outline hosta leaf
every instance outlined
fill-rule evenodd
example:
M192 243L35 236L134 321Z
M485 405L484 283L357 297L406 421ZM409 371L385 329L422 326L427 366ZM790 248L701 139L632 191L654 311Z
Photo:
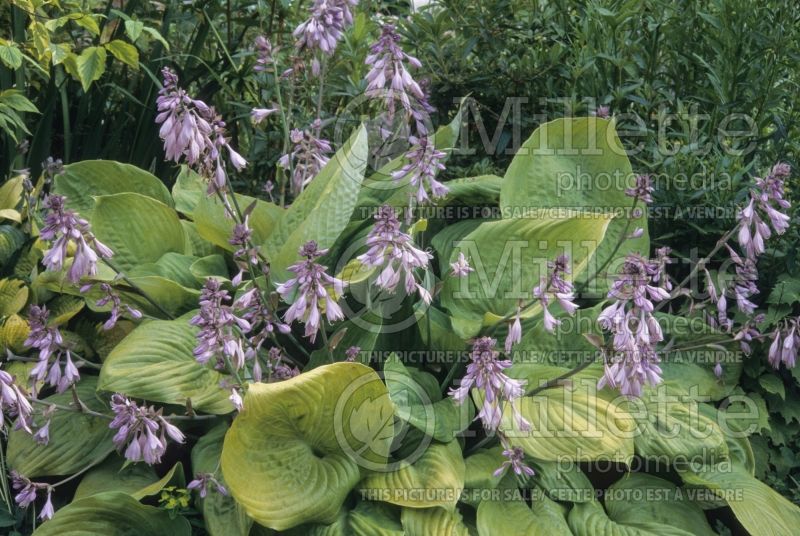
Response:
M374 493L388 492L389 497L380 497L389 503L412 508L424 508L438 506L453 508L459 499L464 486L465 466L460 446L456 440L446 444L433 443L424 451L420 457L411 463L403 461L398 469L388 472L376 472L366 477L359 486L362 493ZM423 493L427 489L435 490L433 493Z
M476 506L483 500L484 494L497 488L503 478L503 474L495 477L494 473L506 459L502 454L503 448L498 446L490 449L480 449L465 459L465 482L463 495L464 502Z
M383 503L361 500L353 510L342 509L333 523L326 525L317 524L300 526L286 532L287 536L405 536L396 511L396 507Z
M97 197L91 220L94 232L98 239L114 251L113 262L123 270L129 270L139 264L158 261L167 252L184 253L186 248L184 232L174 209L150 197L135 193L121 193Z
M439 507L431 508L402 508L401 521L405 536L422 536L437 535L460 536L469 536L469 532L462 520L459 510L449 510Z
M173 466L162 479L158 477L153 468L143 463L127 464L125 459L120 456L109 456L103 463L87 472L76 489L73 500L76 500L101 493L119 491L126 493L138 500L144 497L159 493L167 483L175 478L176 471L182 474L182 467L180 462Z
M800 508L742 469L735 466L721 465L719 466L707 466L705 470L696 473L686 472L680 474L686 484L712 490L728 503L739 521L752 536L779 536L795 534L800 523Z
M54 193L66 196L68 207L79 212L82 216L89 218L94 205L94 197L129 192L136 193L150 197L169 206L174 206L169 192L162 182L155 176L135 166L112 161L100 160L87 160L64 166L64 171L54 177Z
M654 476L642 473L633 473L624 476L609 488L605 496L605 507L610 518L619 523L634 526L654 522L677 527L697 536L714 536L715 534L708 522L701 508L692 502L688 493L670 482Z
M40 525L34 533L35 536L85 536L89 535L120 536L142 535L153 536L190 536L191 528L187 520L180 516L172 518L169 512L163 509L143 505L126 493L118 492L106 492L75 501L57 511L55 516L47 522Z
M276 530L283 530L305 523L333 523L347 495L360 479L362 467L380 466L385 462L392 439L392 408L386 388L372 369L358 363L335 363L317 368L286 381L270 384L251 384L244 400L244 408L234 421L225 438L221 460L222 471L231 494L256 522Z
M22 246L25 242L26 237L24 233L15 227L8 225L0 225L0 266L6 266L13 256Z
M351 218L363 177L367 159L367 140L366 129L361 126L297 198L279 221L275 230L266 241L265 246L274 272L278 280L283 280L287 273L286 268L297 260L298 250L306 241L316 240L320 248L328 248L332 246Z
M229 251L233 251L239 247L231 245L229 241L231 237L235 221L225 215L225 210L221 202L215 197L209 197L204 194L199 198L192 214L199 235L213 244ZM256 205L248 218L248 222L253 232L252 240L254 244L261 244L266 240L275 228L285 211L275 204L242 195L236 195L241 210L243 211L255 201Z
M550 499L561 502L586 502L594 500L596 495L595 490L591 482L581 469L580 464L574 463L565 463L537 460L528 460L528 465L535 470L535 474L529 481L535 483Z
M89 463L102 461L114 448L111 439L115 433L109 427L110 420L77 412L65 411L55 411L50 418L50 443L45 446L37 444L29 434L22 430L10 431L7 454L9 466L30 478L42 476L67 475L85 468ZM111 413L107 400L98 397L95 392L96 377L86 376L81 379L76 388L79 397L88 408L96 412ZM70 391L48 397L44 400L62 405L70 405L74 399ZM44 425L44 420L40 414L45 406L37 405L36 425Z
M522 447L528 456L547 461L558 461L564 459L587 461L601 459L627 463L633 455L634 448L631 417L624 410L594 395L590 386L579 386L575 389L565 386L557 388L545 390L534 396L526 396L519 401L519 411L531 425L531 431L522 432L514 421L512 409L506 405L500 428L509 438L511 444ZM479 408L482 402L481 393L476 390L473 395Z
M29 290L23 281L14 279L2 279L0 282L0 317L6 317L17 313L24 307L27 302Z
M493 175L484 175L480 176L463 178L448 181L447 184L449 191L445 197L436 204L446 206L450 205L479 206L497 206L499 202L501 187L503 182L503 178Z
M189 398L194 409L210 413L223 414L231 412L233 408L228 398L229 393L219 386L222 375L209 366L203 366L194 359L193 350L196 344L195 334L197 329L189 324L190 314L174 320L156 320L143 323L132 332L115 347L104 361L99 378L98 389L153 401L184 406Z
M593 213L599 210L616 213L633 209L633 199L625 195L625 189L632 186L635 181L630 162L616 132L614 122L594 117L558 119L541 125L520 148L505 174L500 197L500 206L504 217L519 217L536 208L561 207ZM584 276L591 276L610 259L612 260L604 271L616 272L618 265L615 260L623 258L628 252L648 253L649 247L648 229L644 203L638 200L639 217L633 217L629 212L611 222L598 249L595 260ZM597 291L602 294L610 282L603 273L595 281ZM623 239L637 228L644 228L644 235L636 239ZM575 275L579 281L586 278Z
M569 527L575 536L692 536L693 533L680 528L652 521L629 525L617 523L610 518L599 504L595 502L578 503L573 507L568 516Z
M20 203L23 190L23 177L19 176L7 180L4 184L0 186L0 209L16 209ZM8 104L8 98L14 94L8 94L5 92L0 92L0 103L4 103ZM16 95L16 97L22 97L22 95Z
M21 351L30 331L29 323L19 315L15 314L0 321L0 351L4 352L9 349L15 352Z
M61 294L46 304L49 311L48 324L54 326L59 326L65 324L81 311L85 304L84 300L65 294Z
M464 317L490 326L517 309L520 300L529 300L531 288L537 285L541 276L545 275L546 263L564 252L571 258L573 277L583 271L598 244L602 241L611 216L597 215L591 218L572 215L565 217L551 217L543 213L538 218L514 219L485 222L458 239L452 239L454 247L447 262L455 262L461 251L469 259L474 269L466 278L446 278L441 294L442 304L457 318ZM526 318L539 311L538 306L522 312ZM476 332L458 333L464 338L475 336Z
M206 529L211 536L247 536L253 523L244 510L231 496L221 494L212 488L205 499L197 498L203 517ZM223 440L228 428L224 423L217 426L200 438L192 450L192 473L212 473L224 485L226 484L220 470L220 458L223 446Z
M513 495L504 497L500 500L483 500L477 508L477 527L479 536L503 536L513 534L517 534L529 536L554 536L569 535L570 531L562 510L556 503L543 496L536 496L529 507L520 497L515 499ZM509 493L517 492L516 489L502 490Z

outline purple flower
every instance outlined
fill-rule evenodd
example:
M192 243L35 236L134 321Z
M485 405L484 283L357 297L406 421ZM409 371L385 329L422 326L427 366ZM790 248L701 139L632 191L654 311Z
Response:
M346 282L326 274L326 267L317 263L316 259L326 254L328 250L320 250L315 241L309 241L300 248L298 254L306 259L294 264L287 269L296 276L278 285L276 290L288 304L294 297L294 301L284 315L284 321L289 324L297 319L306 323L305 336L314 342L321 325L321 316L323 312L330 323L344 318L343 312L337 302L339 297L343 294Z
M243 408L243 400L238 390L234 386L231 390L231 395L228 397L234 407L237 411L241 411Z
M765 241L770 238L772 231L779 235L783 234L788 228L790 223L790 217L785 212L791 205L784 197L784 179L791 174L791 168L786 163L779 163L772 167L771 173L764 178L755 178L756 188L750 191L750 202L738 213L739 227L738 240L747 257L754 259L765 251ZM767 224L759 212L766 216Z
M111 316L103 325L104 330L109 330L113 328L119 320L123 305L119 295L108 283L99 284L100 290L106 294L95 302L98 307L103 307L110 303L112 307L110 312ZM142 312L134 308L127 304L124 304L124 308L131 317L135 319L142 319ZM87 291L93 286L90 284L82 286L80 290L82 293Z
M118 430L112 441L119 451L125 448L124 457L133 462L143 461L149 465L159 463L167 447L167 436L178 443L183 443L184 435L178 428L168 422L162 415L162 410L144 406L140 407L133 401L119 394L113 394L110 404L115 416L108 427Z
M206 497L209 489L212 486L219 494L227 496L229 491L216 479L212 473L195 473L195 479L187 484L187 489L192 490L198 490L199 495L202 499Z
M43 426L39 427L39 428L33 436L34 441L38 444L44 446L48 445L50 440L49 431L49 427L51 422L49 418Z
M290 135L291 141L295 144L291 153L284 154L278 161L279 165L285 169L293 168L292 181L292 192L297 196L314 179L324 166L328 163L329 159L327 155L333 151L329 141L315 136L311 130L302 131L295 128ZM312 129L316 129L317 121L312 125Z
M412 145L411 149L403 156L409 162L396 171L392 172L392 177L395 181L399 181L407 177L411 186L416 189L416 193L411 194L419 204L429 201L431 197L436 198L444 197L449 192L449 188L435 179L436 174L445 168L442 161L447 155L443 152L435 149L432 137L424 136L419 138L412 136L408 139Z
M533 469L525 464L524 461L525 454L521 447L514 447L506 446L502 454L507 458L498 469L493 472L494 477L498 477L504 474L507 468L511 468L518 475L533 476L535 473Z
M251 269L251 267L259 266L259 247L251 245L252 230L249 226L249 215L245 217L244 223L235 223L229 243L237 248L233 253L234 260L239 268L239 272L231 281L233 285L238 287L241 283L245 272ZM268 267L260 266L262 273L266 273Z
M216 368L223 368L228 358L233 366L237 371L245 365L245 353L242 341L241 333L249 331L251 327L249 322L235 315L229 303L231 299L227 291L221 288L221 282L212 278L208 278L201 293L199 304L200 308L197 314L190 320L190 324L200 327L197 337L198 343L194 350L194 356L199 363L205 364L212 358L216 358Z
M721 363L717 362L714 367L713 371L715 375L718 379L721 379L723 375L723 368Z
M294 30L293 35L297 40L295 47L299 50L307 49L312 50L318 50L328 55L332 55L347 26L353 23L352 14L350 10L351 6L357 6L358 0L315 0L310 9L311 13L310 18L303 22Z
M606 119L610 117L610 107L602 105L597 107L594 113L595 116L601 118Z
M38 492L41 490L46 490L46 501L38 518L44 521L52 518L54 514L54 509L51 500L51 495L54 488L46 483L33 482L16 471L12 469L10 473L11 476L13 489L18 492L15 497L15 501L18 506L22 508L26 508L36 500Z
M361 350L360 346L351 346L345 351L346 361L349 362L354 362L359 355Z
M245 358L253 362L252 374L255 381L261 381L262 375L261 366L258 357L258 353L266 340L274 335L276 331L286 335L292 330L289 326L278 319L268 306L259 288L255 286L239 296L235 301L233 305L238 317L250 324L250 329L247 333L247 348L245 352Z
M256 108L252 109L251 114L251 119L254 124L258 125L268 117L278 112L280 110L276 107L274 108Z
M158 116L155 121L161 125L159 134L164 143L166 158L177 163L184 162L209 182L208 194L227 191L227 174L224 156L226 152L231 163L237 170L243 169L247 164L246 160L231 147L226 136L225 124L217 114L214 109L203 102L189 97L185 90L178 86L178 77L173 71L166 67L161 71L165 81L157 99Z
M30 377L34 382L45 381L60 393L64 391L80 379L79 373L71 358L71 352L65 345L60 332L56 327L48 326L49 313L45 306L40 307L33 304L29 311L29 318L30 332L24 346L35 348L39 350L38 362L30 372Z
M788 368L793 368L796 364L798 349L800 346L800 316L799 317L786 321L773 332L772 339L768 352L768 359L771 366L777 370L782 362Z
M51 242L50 247L44 254L43 263L50 271L60 271L63 267L68 255L70 245L74 246L73 262L67 274L68 279L73 283L78 283L82 277L89 275L95 275L97 271L96 264L99 257L109 258L113 256L113 252L98 240L92 233L88 221L80 217L76 212L65 209L66 197L58 195L49 195L44 204L47 210L40 236L44 240Z
M533 289L533 296L539 300L543 311L543 325L548 332L553 333L556 327L562 323L556 319L549 310L549 304L552 299L556 300L562 309L570 315L574 314L578 307L574 302L574 293L572 283L564 279L564 275L570 273L568 256L560 255L553 261L548 261L548 267L549 273L540 277L540 284Z
M463 252L459 252L458 258L456 262L450 264L452 270L450 275L457 277L467 277L469 273L475 271L470 265Z
M17 386L12 375L5 371L0 369L0 413L8 415L12 417L17 417L17 422L16 427L31 433L32 407L25 394L20 387Z
M417 116L423 111L427 111L427 99L420 85L415 81L406 68L406 63L415 68L420 68L421 64L418 59L407 54L399 47L400 37L393 25L387 24L382 27L381 37L373 44L365 62L371 68L366 77L367 84L366 95L384 99L390 120L394 116L396 109L396 100L400 101L402 107L411 114Z
M401 231L401 225L395 214L395 210L389 205L383 205L377 211L374 217L375 223L366 240L368 250L356 258L366 267L383 267L375 282L380 287L390 292L394 292L402 277L406 278L404 286L406 293L411 294L416 290L425 303L430 303L432 295L417 281L414 271L419 268L427 270L432 254L415 247L413 240L410 235Z
M603 329L612 333L612 346L615 353L607 358L604 376L598 381L598 389L607 385L613 388L618 388L623 395L640 398L644 384L654 386L661 382L661 370L658 364L660 360L654 348L657 343L663 340L663 334L659 324L652 313L654 309L653 301L661 301L669 298L669 293L664 289L653 284L657 281L666 279L662 273L663 266L633 254L628 256L617 279L609 292L608 297L617 299L613 303L604 309L598 317L598 322Z
M646 174L642 175L637 175L635 179L635 186L632 188L625 189L626 196L633 197L643 202L648 204L653 202L652 194L653 190L651 182L651 176Z
M474 341L471 356L471 361L467 368L467 372L462 379L458 388L450 390L449 394L458 404L462 404L468 398L470 390L474 388L483 391L483 402L482 407L476 418L481 420L485 429L489 431L496 431L500 425L503 411L506 404L512 409L514 421L522 431L530 429L530 423L520 414L515 402L525 395L525 381L510 378L503 371L513 364L508 360L498 360L499 352L495 351L496 340L489 337L483 337Z
M521 315L521 308L518 306L514 321L510 323L508 334L504 346L505 353L510 354L514 344L520 342L522 336Z
M254 67L254 71L259 72L266 72L270 70L275 51L269 39L262 35L255 37L254 46L257 56L256 63Z

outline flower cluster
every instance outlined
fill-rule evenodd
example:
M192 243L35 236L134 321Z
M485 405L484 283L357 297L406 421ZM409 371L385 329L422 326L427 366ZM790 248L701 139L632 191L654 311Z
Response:
M569 258L564 255L560 255L553 261L548 261L548 275L540 277L540 284L533 289L533 296L540 301L543 311L543 322L545 329L552 334L555 329L561 322L554 317L549 309L550 299L555 299L563 310L572 316L578 307L574 302L574 291L572 283L564 279L565 275L570 273Z
M534 476L535 472L532 468L525 464L525 453L521 447L508 445L504 437L503 442L504 449L502 453L506 460L492 473L496 477L502 476L505 472L507 468L511 468L516 475Z
M271 70L274 56L276 49L274 49L269 39L262 35L255 37L254 46L256 53L256 63L254 67L254 72L268 72Z
M212 278L208 278L202 290L199 303L200 307L198 313L190 320L190 324L201 328L197 335L197 345L194 350L195 359L202 364L206 364L212 357L217 359L216 367L222 369L225 365L225 359L229 359L234 368L238 370L244 366L245 360L245 352L240 334L249 331L251 327L249 322L235 315L230 303L231 299L227 291L221 288L220 281Z
M187 489L192 490L198 490L200 498L206 498L209 488L213 487L217 493L227 496L229 491L216 479L212 473L195 473L195 479L188 483Z
M353 23L351 8L357 5L358 0L315 0L310 9L311 13L309 18L298 26L293 32L293 36L297 39L296 48L300 50L307 49L312 50L318 50L327 55L332 55L347 26Z
M274 335L275 331L285 334L290 332L291 328L276 317L267 305L259 288L255 286L239 296L234 302L233 307L238 317L250 325L245 353L245 359L253 361L252 372L253 379L258 382L262 381L263 373L258 357L258 353L266 340Z
M18 492L14 498L17 505L22 508L26 508L36 500L39 491L46 490L46 501L39 515L39 519L44 521L50 519L54 516L54 509L51 501L51 497L54 487L46 483L33 482L16 471L11 469L12 488Z
M100 307L104 307L110 303L111 304L110 317L103 325L104 330L109 330L113 328L119 320L123 307L132 318L137 319L142 318L142 312L134 308L127 304L123 304L119 295L108 283L102 283L98 285L104 295L96 301L96 306ZM93 284L88 284L81 287L81 293L87 292L92 288Z
M16 428L25 430L32 434L31 425L32 407L25 394L15 382L13 376L4 370L0 370L0 412L11 417L17 417ZM0 422L0 428L4 427L4 420Z
M765 251L765 241L770 238L772 231L779 235L783 234L789 226L790 217L782 211L790 208L790 204L784 197L784 179L790 175L791 167L784 163L779 163L774 166L766 178L756 178L756 189L751 190L749 203L738 214L739 225L738 242L749 259L754 260ZM765 214L768 226L760 214Z
M208 194L227 191L227 176L223 152L227 151L231 163L239 171L247 165L246 160L232 148L226 135L225 124L212 108L199 100L191 98L178 84L178 76L166 66L162 71L164 83L157 99L157 106L159 113L156 118L156 122L161 125L159 134L164 143L166 158L177 163L185 162L195 171L209 181Z
M771 366L777 370L782 362L788 368L793 368L796 363L798 348L800 348L800 316L784 323L776 328L772 335L772 341L769 347L768 354L768 359Z
M282 381L292 378L300 374L300 370L296 367L292 367L284 362L284 356L280 348L274 347L268 351L269 380L273 382Z
M34 305L30 307L28 320L30 327L30 332L25 342L25 346L39 350L38 362L30 372L30 377L34 384L39 381L45 381L60 393L64 391L79 380L80 376L77 368L73 362L70 350L65 344L62 336L58 328L48 325L49 313L45 306Z
M381 37L371 46L370 53L364 62L371 67L366 77L367 85L366 94L372 97L384 99L389 118L393 117L396 111L396 101L400 102L402 107L409 113L413 115L418 113L422 103L427 101L421 86L413 79L405 65L406 61L412 67L419 69L421 65L420 61L404 52L399 44L400 38L394 25L387 24L382 27Z
M653 315L654 307L653 303L670 298L669 294L663 287L655 286L654 282L662 279L661 268L658 263L654 263L637 255L630 254L625 260L620 274L609 292L608 297L617 300L602 311L597 320L603 329L612 333L614 354L609 357L605 365L605 373L598 383L598 389L607 385L619 389L625 396L640 397L645 384L653 386L661 382L661 371L655 345L664 339L659 323Z
M499 352L495 350L496 340L489 337L481 337L473 342L471 361L467 368L467 372L462 379L458 388L450 390L449 395L459 404L463 404L469 395L470 389L474 388L483 391L483 403L481 409L476 418L481 420L485 429L489 431L496 431L500 425L504 408L506 404L512 409L514 419L519 429L525 431L530 429L530 423L521 415L514 401L524 396L525 392L524 388L526 381L513 379L507 376L503 371L512 365L509 360L498 360Z
M634 198L648 204L653 202L652 193L654 189L652 185L650 175L637 175L635 181L635 185L633 188L629 188L625 190L626 195Z
M416 137L412 135L409 139L412 146L404 157L409 161L405 165L392 173L392 177L395 181L399 181L407 177L410 185L415 192L411 195L416 198L417 203L421 204L429 201L431 197L436 198L441 198L447 195L449 188L435 179L438 172L445 169L443 161L446 157L445 153L436 149L433 143L433 138L429 136Z
M329 160L328 154L332 152L332 147L329 141L315 136L312 130L318 130L319 122L315 121L311 129L303 131L298 129L291 130L290 140L295 144L292 151L279 157L278 164L285 169L293 168L292 179L292 192L297 196L313 180Z
M306 259L292 265L287 269L296 276L275 287L277 291L287 303L292 303L283 316L285 323L290 323L296 320L305 322L305 336L314 342L321 325L323 313L329 322L341 320L345 317L337 301L344 291L345 282L327 274L325 266L318 264L317 259L326 254L328 250L320 249L315 241L309 241L299 249L298 254Z
M74 247L73 261L66 277L73 283L78 283L82 277L97 274L97 257L109 258L113 257L113 252L96 238L91 231L90 224L76 213L65 208L66 197L58 195L51 195L43 202L47 210L40 236L44 240L51 242L50 247L44 254L43 263L50 271L60 271L66 261L70 246Z
M429 292L417 281L414 270L418 268L427 269L429 262L432 257L430 253L416 248L410 235L401 231L401 225L395 214L395 210L389 205L383 205L377 211L374 217L375 223L366 240L368 250L356 258L366 267L383 267L375 282L380 287L393 293L400 282L401 277L405 277L405 291L410 294L416 290L425 303L430 303L432 298Z
M463 252L459 252L459 255L456 262L450 264L451 268L450 276L462 278L467 277L469 273L475 271L470 265Z
M133 401L119 394L113 394L110 405L115 415L109 427L118 431L113 438L113 442L119 451L125 448L124 457L133 462L143 461L150 465L159 463L167 447L167 436L178 443L183 443L184 435L178 428L168 422L162 415L162 410L144 406L140 407Z

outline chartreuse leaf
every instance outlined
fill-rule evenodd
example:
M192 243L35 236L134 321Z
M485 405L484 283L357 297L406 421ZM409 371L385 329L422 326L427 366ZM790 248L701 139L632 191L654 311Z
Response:
M94 197L129 192L136 193L150 197L168 206L173 206L172 197L162 181L150 173L135 166L112 161L100 160L87 160L63 166L64 170L54 178L54 193L67 197L67 206L88 219L94 206Z
M360 479L362 469L383 467L393 436L393 409L385 386L373 369L360 364L341 362L319 367L282 383L251 384L244 399L244 406L226 435L221 458L221 466L230 493L256 522L276 530L284 530L305 523L333 523L347 495Z
M23 281L15 279L2 279L0 282L0 318L16 314L24 307L27 302L29 290Z
M212 488L204 499L197 497L198 504L203 516L205 527L211 536L247 536L254 521L248 517L243 508L231 496L221 494ZM220 469L220 458L223 446L223 440L228 428L226 424L220 424L202 436L192 450L192 473L213 473L219 482L225 485Z
M362 125L332 158L283 215L275 229L269 236L265 244L272 268L279 280L286 278L286 268L297 260L298 250L306 241L315 240L321 248L328 248L333 245L350 220L363 179L368 153L368 147L366 130Z
M236 221L225 215L225 210L221 202L215 197L209 197L203 194L198 200L192 212L198 234L213 244L229 251L233 251L239 247L231 245L229 241ZM255 201L255 206L248 218L248 223L253 231L252 239L255 244L263 243L269 236L281 218L285 211L274 204L247 196L236 194L236 198L241 210L245 210Z
M462 494L462 500L468 504L476 506L485 498L489 498L489 494L500 485L503 475L494 476L494 473L506 459L502 454L503 448L498 446L490 449L480 449L465 459L465 479L464 490Z
M422 536L437 535L460 536L469 536L469 532L462 520L460 513L455 509L451 510L439 507L431 508L402 508L401 521L405 536Z
M26 239L25 234L17 228L10 225L0 225L0 266L5 266L6 264L11 258L22 246Z
M125 492L107 492L90 496L73 502L57 511L52 519L40 525L34 533L35 536L85 536L89 535L120 536L142 535L153 536L190 536L191 530L189 522L182 516L171 517L168 511L154 507L143 505Z
M83 88L84 92L88 92L92 83L100 78L104 72L107 54L103 47L88 47L82 51L79 56L70 55L66 62L69 72L79 80Z
M327 525L315 524L302 525L286 532L287 536L406 536L398 518L397 507L384 503L361 500L353 510L341 509L336 520L332 523Z
M76 500L101 493L116 491L125 492L138 500L144 497L159 493L169 482L175 479L176 472L182 474L182 466L180 462L173 466L162 478L158 477L152 467L142 463L130 464L120 456L109 456L103 463L87 472L76 489L73 500Z
M652 521L628 525L616 522L609 517L598 502L585 502L575 504L569 513L568 518L569 527L575 536L595 536L599 535L608 536L692 536L694 533L673 526Z
M45 446L37 444L29 434L22 430L12 430L9 434L8 449L7 453L9 466L30 478L42 476L67 475L79 471L91 463L100 461L115 449L111 440L115 432L109 428L110 420L78 412L64 411L56 411L50 417L50 443ZM96 412L110 413L108 402L95 394L96 377L86 376L76 386L77 393L82 402L90 409ZM45 401L67 406L72 404L73 396L71 391L46 397ZM45 420L41 415L44 406L36 405L35 424L43 425Z
M432 443L419 458L410 463L406 461L400 462L399 468L389 472L376 472L367 476L359 486L362 493L388 493L388 497L382 497L389 503L412 508L424 508L438 506L453 508L458 500L464 487L465 467L460 446L456 440L446 444ZM430 494L424 491L431 490Z
M402 419L421 431L441 442L448 442L453 440L457 434L467 428L474 418L471 404L456 405L449 397L442 400L437 388L437 397L432 398L419 382L398 358L393 353L384 364L384 378L397 415ZM425 375L425 372L418 372L419 375Z
M141 324L119 343L110 353L104 362L100 373L98 390L121 393L131 397L169 404L184 406L190 398L193 409L216 414L230 413L234 409L228 399L229 393L220 387L221 374L209 366L203 366L194 359L193 350L196 344L196 328L188 324L191 313L174 320L154 320Z
M550 499L561 502L588 502L594 500L596 495L595 489L583 471L578 463L568 463L537 460L527 460L529 466L534 469L535 475L529 480L538 486Z
M523 500L521 494L514 495L518 490L511 488L501 489L503 494L498 495L497 500L482 500L477 509L477 527L479 536L503 536L513 534L523 534L527 536L554 536L569 535L570 531L563 513L563 509L554 502L546 497L539 494L532 500L530 506Z
M448 234L453 247L448 262L455 262L462 251L475 269L466 278L446 278L441 295L442 303L453 315L455 332L465 338L476 335L481 325L493 325L516 310L520 300L529 300L530 290L546 272L547 262L564 253L570 257L572 273L574 277L585 269L598 244L602 241L612 216L600 214L589 217L573 213L555 217L542 213L539 217L502 220L482 223L476 228L468 222L455 225L463 227L467 233L459 237ZM537 305L522 312L524 317L532 316L541 309ZM457 322L463 319L470 321L470 327L460 329Z
M757 536L779 536L795 534L800 523L800 508L736 465L722 464L716 466L707 466L702 470L695 472L682 472L681 477L686 485L710 490L719 498L727 502L738 520L750 534Z
M96 197L95 205L91 218L93 230L98 239L114 252L113 262L123 270L128 270L140 264L157 261L167 252L184 253L186 249L185 234L174 209L150 197L136 193L120 193Z
M686 491L663 479L643 473L632 473L625 476L611 486L605 493L605 507L609 517L617 523L633 526L637 526L654 522L675 527L697 536L715 536L701 508L694 503Z
M595 261L583 278L575 274L579 282L592 275L611 258L606 271L613 273L619 268L617 262L630 252L649 252L649 241L644 203L637 200L638 216L633 215L633 201L624 191L635 184L635 178L629 160L612 121L594 117L558 119L541 125L520 148L508 168L503 181L500 197L500 207L504 217L526 217L532 209L558 207L593 213L599 211L610 212L622 215L610 224L597 251ZM607 288L609 279L602 272L594 282L599 293ZM636 228L644 229L643 237L635 239L625 239Z
M139 64L139 55L136 47L124 41L117 39L115 39L104 45L107 50L118 60L132 67L133 69L138 70Z

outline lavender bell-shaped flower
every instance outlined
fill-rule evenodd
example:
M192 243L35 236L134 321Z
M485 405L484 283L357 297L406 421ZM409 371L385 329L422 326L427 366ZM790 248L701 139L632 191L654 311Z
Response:
M524 396L525 392L524 388L526 381L513 379L507 376L503 371L512 365L509 360L498 360L499 352L495 351L496 340L489 337L483 337L474 341L471 356L471 361L467 368L467 372L460 382L459 387L450 390L449 394L460 406L468 397L471 389L477 389L483 392L483 404L476 418L481 420L485 429L489 431L496 431L501 424L502 414L506 407L510 408L513 414L512 418L519 429L525 431L530 429L530 423L520 414L516 401Z
M436 150L431 136L416 137L412 136L408 139L412 145L411 149L404 156L409 162L391 174L395 182L407 178L412 190L411 196L416 199L418 204L422 204L434 198L441 198L447 195L449 188L434 177L445 168L443 161L447 156L444 152Z
M167 447L167 436L177 443L184 443L184 435L179 429L167 421L161 414L161 410L145 406L140 407L133 401L119 394L113 394L111 400L111 408L115 415L109 427L118 430L112 440L118 450L126 449L124 453L125 458L133 462L143 461L149 465L159 463Z
M297 319L305 322L305 336L314 342L322 322L322 313L330 323L344 318L344 314L337 302L339 297L343 294L346 282L326 274L326 267L317 263L317 259L326 254L327 250L319 249L315 241L309 241L300 248L298 254L306 259L294 264L287 269L296 276L277 286L276 290L287 303L293 302L284 315L284 321L289 324Z
M517 446L513 447L508 445L504 445L504 449L502 453L506 460L504 460L500 467L493 472L494 477L502 476L506 472L507 468L511 468L516 475L521 476L533 476L535 473L532 468L525 464L525 454L522 448Z
M190 320L189 324L201 327L196 337L198 342L194 350L194 354L197 361L202 364L206 364L211 358L216 358L216 366L220 368L224 367L227 358L237 371L244 366L246 357L241 334L249 331L251 327L249 322L235 315L232 308L229 304L231 299L227 291L221 288L221 283L216 279L208 278L201 293L199 304L200 308L197 314Z
M396 100L410 114L415 115L426 106L426 97L421 87L413 78L406 67L406 63L415 68L420 68L421 64L418 59L405 53L399 45L400 37L393 25L387 24L382 27L381 37L371 46L370 53L364 62L371 67L366 77L367 85L366 94L371 97L384 99L389 119L393 117L396 111Z
M298 50L308 49L313 51L318 50L327 55L332 55L347 26L353 23L351 7L357 5L358 0L315 0L310 9L310 17L296 28L293 32L293 36L297 39L296 46Z
M290 135L291 142L295 144L291 153L284 154L278 161L279 165L285 169L290 169L293 165L292 184L292 193L297 196L318 174L329 161L327 154L332 153L332 147L329 141L315 136L312 131L318 123L316 121L312 126L312 130L301 131L295 128Z
M468 276L470 272L473 272L474 270L470 265L463 252L459 252L458 258L455 262L450 264L451 268L450 276L457 277L461 278Z
M356 258L366 267L383 267L375 283L390 292L394 292L400 282L401 278L405 278L405 289L408 294L417 291L425 303L430 303L432 295L417 281L414 271L419 268L427 270L432 254L415 247L412 237L401 231L401 225L396 216L394 208L388 205L384 205L379 208L374 217L375 223L366 240L368 250Z
M30 378L34 385L40 381L46 381L50 386L55 387L58 393L63 392L81 378L77 368L73 362L70 350L64 343L63 338L58 328L48 325L49 313L45 306L32 305L29 311L29 319L30 331L24 346L39 349L39 355L37 363L30 372Z
M553 333L556 327L560 325L561 321L555 318L549 309L550 300L555 300L567 314L573 315L578 308L574 301L574 291L572 283L564 279L564 275L569 274L569 257L560 254L555 261L548 261L547 266L550 274L540 277L540 284L533 289L533 295L541 304L543 312L543 325L548 332Z
M11 417L17 417L16 429L23 429L27 432L32 433L31 427L32 417L32 407L25 394L22 390L15 382L13 376L4 370L0 370L0 412ZM1 420L0 425L4 425L5 420Z
M44 490L46 493L46 501L38 517L43 521L50 519L54 516L54 510L51 499L53 486L45 483L34 482L14 470L10 470L11 480L13 489L18 492L14 498L16 504L21 508L26 508L36 500L39 491Z
M227 496L229 491L216 479L212 473L195 473L195 479L188 483L187 489L192 490L197 490L200 498L204 498L207 496L209 489L214 489L219 494Z

